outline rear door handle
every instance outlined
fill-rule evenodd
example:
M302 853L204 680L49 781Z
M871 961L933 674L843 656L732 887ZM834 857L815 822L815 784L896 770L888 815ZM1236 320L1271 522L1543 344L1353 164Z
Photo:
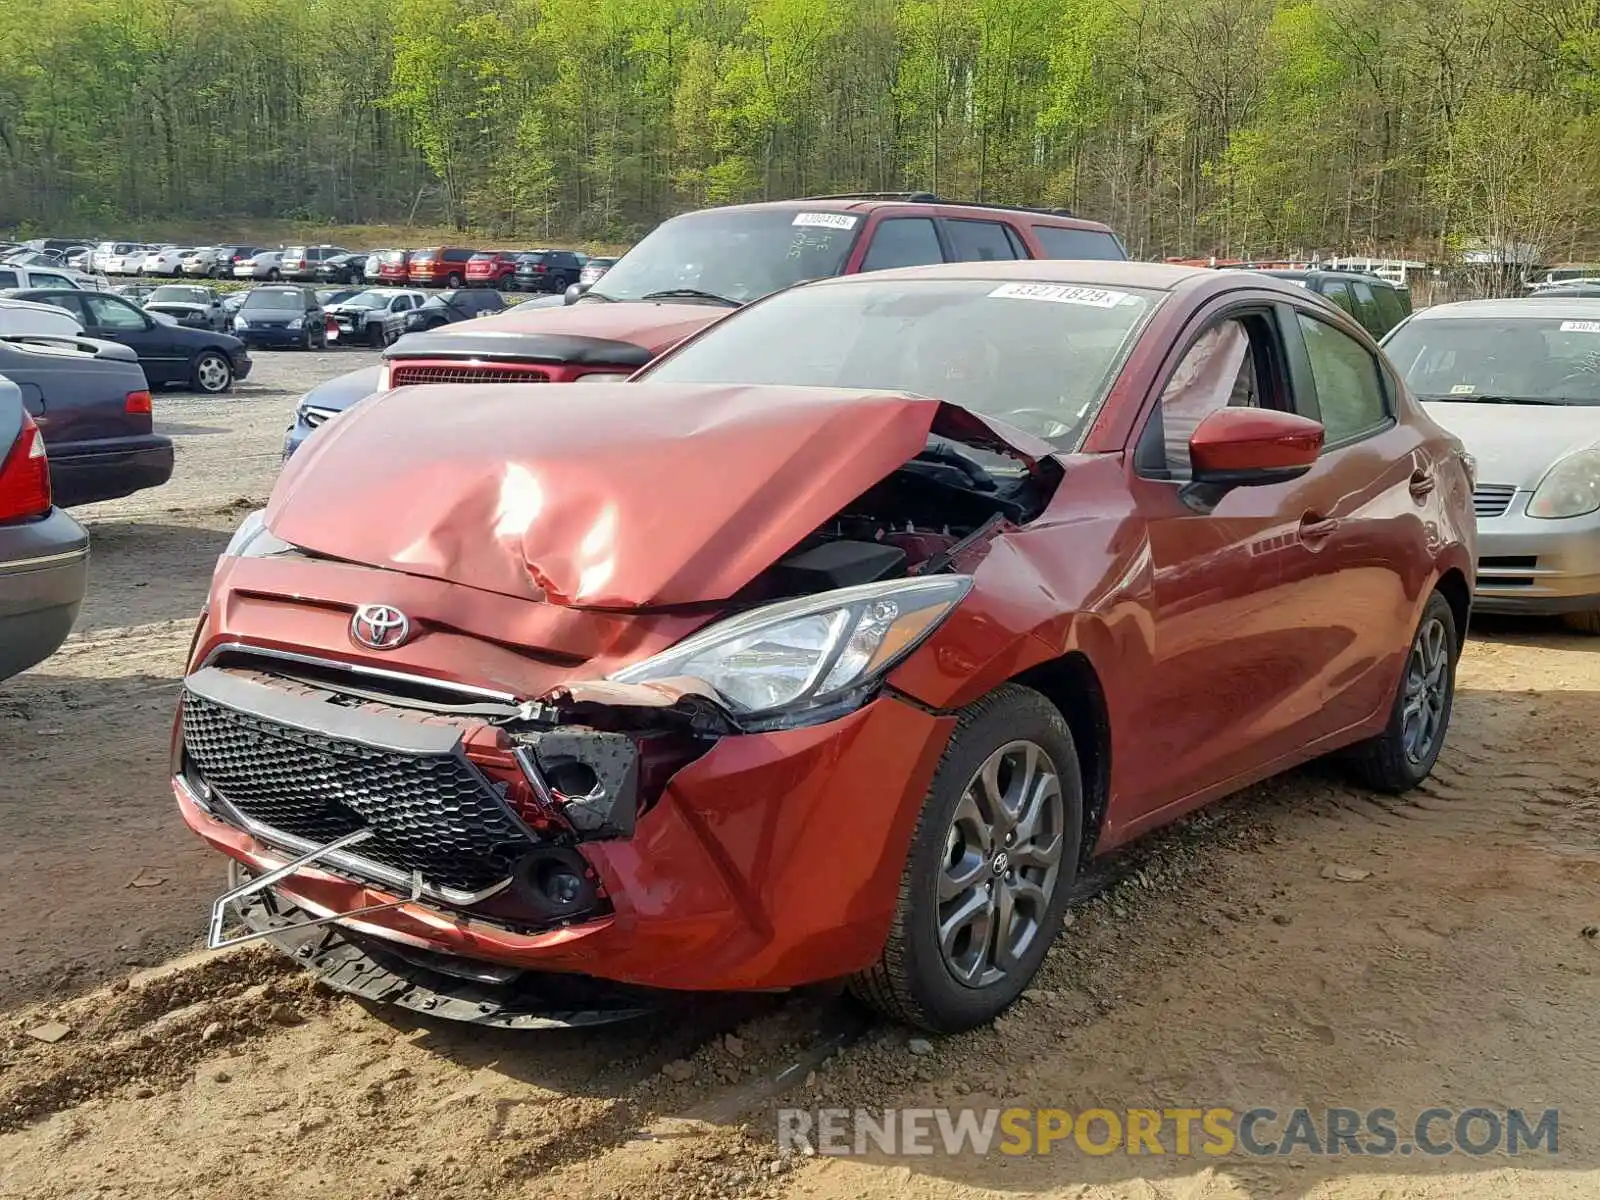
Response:
M1410 493L1415 497L1420 499L1430 494L1436 486L1436 477L1431 469L1420 468L1413 472L1409 482Z

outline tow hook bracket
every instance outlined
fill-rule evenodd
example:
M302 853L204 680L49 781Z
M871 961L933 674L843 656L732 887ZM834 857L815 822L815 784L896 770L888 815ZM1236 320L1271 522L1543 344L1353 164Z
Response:
M346 834L295 859L263 875L251 879L219 896L212 904L207 940L208 949L220 949L272 936L277 929L258 930L229 938L222 936L229 906L266 890L306 866L311 865L328 855L365 841L375 832L367 827ZM326 916L295 921L298 927L321 926L372 913L396 908L422 899L423 882L420 872L411 872L411 892L405 898Z

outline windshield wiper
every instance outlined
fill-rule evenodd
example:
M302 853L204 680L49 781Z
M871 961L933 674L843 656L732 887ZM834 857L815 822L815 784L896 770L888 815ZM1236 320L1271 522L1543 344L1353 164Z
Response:
M699 299L711 301L730 307L742 307L740 302L711 292L692 288L678 288L655 291L644 295L640 299L644 301L667 299Z
M1426 401L1515 405L1527 405L1562 406L1566 402L1560 399L1473 393L1460 395L1427 394L1419 397Z

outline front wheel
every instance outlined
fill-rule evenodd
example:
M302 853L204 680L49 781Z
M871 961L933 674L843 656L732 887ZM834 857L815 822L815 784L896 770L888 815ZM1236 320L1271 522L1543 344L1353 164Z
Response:
M1011 1004L1031 982L1058 932L1076 874L1082 835L1083 805L1081 775L1073 737L1057 707L1032 689L1007 684L962 711L925 799L902 874L895 918L879 961L850 980L852 992L891 1019L936 1032L955 1032L989 1022Z
M281 273L279 269L275 268L269 268L266 278L272 282L278 282L281 278Z
M215 395L225 393L233 386L233 368L226 356L216 351L206 351L199 355L192 366L191 383L195 390L207 394Z
M1452 608L1443 595L1436 591L1430 597L1406 655L1405 666L1384 732L1353 747L1349 754L1350 768L1358 781L1373 790L1394 794L1412 789L1430 774L1442 748L1452 712L1456 666L1459 655L1459 636Z

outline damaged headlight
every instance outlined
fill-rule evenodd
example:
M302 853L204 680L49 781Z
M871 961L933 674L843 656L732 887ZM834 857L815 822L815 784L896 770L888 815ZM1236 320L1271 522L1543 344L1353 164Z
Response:
M218 568L227 558L258 558L291 551L294 547L273 535L265 525L265 509L251 512L243 520L233 535L218 561Z
M942 622L972 587L970 576L944 575L936 577L884 581L773 604L721 621L662 653L610 676L614 682L637 683L689 677L709 685L739 717L765 717L830 704L876 683L909 654Z

